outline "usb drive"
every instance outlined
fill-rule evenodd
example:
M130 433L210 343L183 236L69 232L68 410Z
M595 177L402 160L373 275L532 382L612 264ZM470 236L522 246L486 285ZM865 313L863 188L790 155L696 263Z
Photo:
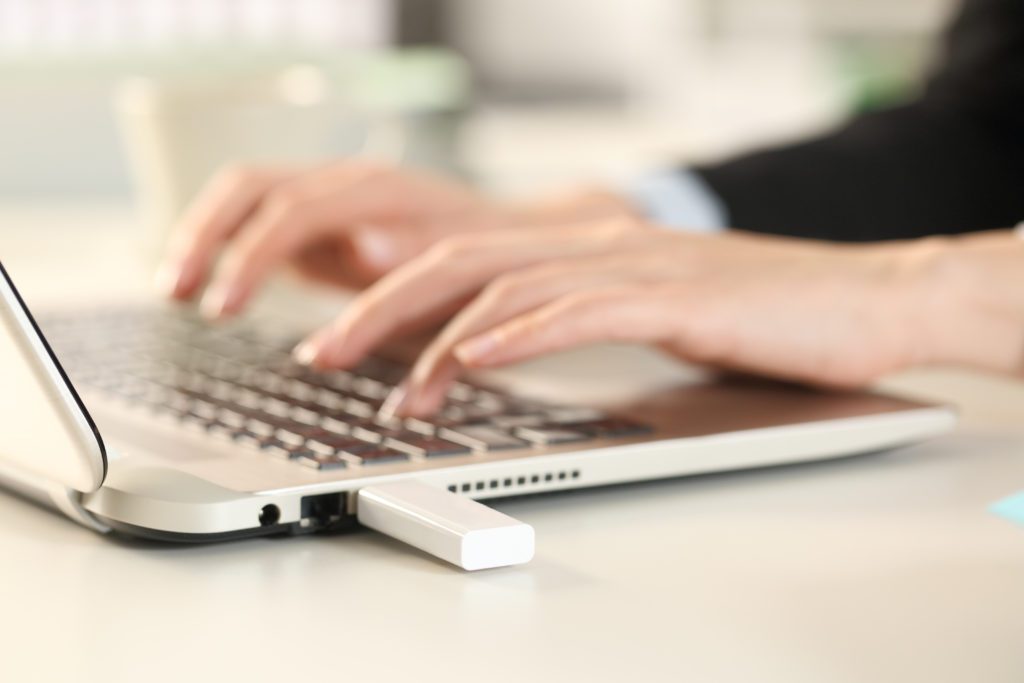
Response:
M533 556L535 535L532 527L471 499L413 480L404 480L369 486L359 490L356 503L358 520L362 525L395 538L468 571L527 563Z

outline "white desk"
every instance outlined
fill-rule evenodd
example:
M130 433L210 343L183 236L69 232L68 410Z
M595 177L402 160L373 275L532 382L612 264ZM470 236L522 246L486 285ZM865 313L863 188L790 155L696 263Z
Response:
M892 454L784 469L713 476L502 502L498 507L537 527L538 557L528 566L467 575L375 534L250 541L199 547L134 544L101 537L17 499L0 495L0 681L370 680L593 681L967 682L1018 683L1024 679L1024 531L986 513L988 503L1024 485L1024 384L953 373L917 373L895 379L891 385L957 400L966 408L963 426L955 435ZM121 260L128 251L124 212L0 210L0 252L31 300L82 297L142 278L141 268Z

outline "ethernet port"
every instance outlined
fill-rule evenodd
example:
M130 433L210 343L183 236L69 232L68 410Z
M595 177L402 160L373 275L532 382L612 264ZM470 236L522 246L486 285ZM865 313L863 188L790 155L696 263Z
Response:
M346 513L346 494L341 492L310 496L304 496L301 501L301 526L310 530L333 530L346 529L354 525L353 519Z

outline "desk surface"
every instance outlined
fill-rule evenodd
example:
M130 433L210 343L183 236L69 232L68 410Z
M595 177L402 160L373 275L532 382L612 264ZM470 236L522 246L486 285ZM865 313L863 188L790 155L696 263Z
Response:
M951 436L890 454L772 470L726 474L508 501L496 506L536 527L538 557L525 567L466 574L373 533L245 542L198 547L131 544L99 536L20 500L0 495L0 680L60 680L294 680L308 674L314 680L569 680L856 682L900 681L1018 683L1024 679L1024 531L986 513L988 503L1024 485L1024 384L960 373L923 371L894 378L889 385L929 396L957 400L964 408L964 424ZM0 208L1 252L30 300L45 302L117 291L141 281L143 268L123 262L132 242L122 211L20 211ZM84 284L69 288L78 272Z

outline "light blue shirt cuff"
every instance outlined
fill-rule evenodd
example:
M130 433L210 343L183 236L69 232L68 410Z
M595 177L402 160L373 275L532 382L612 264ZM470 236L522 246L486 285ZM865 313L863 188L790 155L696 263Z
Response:
M717 233L725 230L728 225L728 217L724 206L720 199L699 175L683 168L652 173L639 177L625 187L625 192L641 210L648 219L655 223L675 230L703 233Z

